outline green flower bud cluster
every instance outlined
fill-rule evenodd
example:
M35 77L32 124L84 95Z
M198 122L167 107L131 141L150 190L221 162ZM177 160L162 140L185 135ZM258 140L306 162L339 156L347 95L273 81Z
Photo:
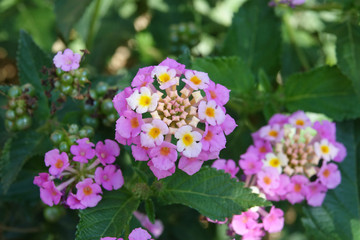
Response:
M86 85L84 84L89 83L88 76L88 72L84 69L78 69L67 72L62 71L59 67L56 70L56 76L54 84L55 88L59 90L62 94L76 98L81 96L82 88Z
M174 25L171 25L170 30L171 52L175 54L179 54L182 53L182 49L187 47L191 49L192 48L200 42L200 31L197 26L193 23L189 22L191 23L182 23Z
M60 150L60 152L69 152L70 148L70 146L75 144L77 140L83 138L87 138L91 139L94 135L95 134L94 130L95 129L90 126L85 126L80 129L78 125L76 124L72 124L68 126L68 130L63 129L59 130L55 130L51 135L50 138L54 146Z
M83 108L84 112L82 120L83 124L89 125L95 128L99 125L99 120L101 120L104 125L109 127L114 125L114 124L117 119L118 115L113 105L112 101L113 97L116 92L117 91L110 87L107 83L103 82L99 82L94 90L90 90L90 99L84 102Z
M28 83L21 86L15 86L11 87L8 91L8 96L9 98L5 115L5 126L7 130L12 131L17 131L26 129L30 127L32 122L31 116L33 112L37 106L37 99L35 95L35 88L30 84Z

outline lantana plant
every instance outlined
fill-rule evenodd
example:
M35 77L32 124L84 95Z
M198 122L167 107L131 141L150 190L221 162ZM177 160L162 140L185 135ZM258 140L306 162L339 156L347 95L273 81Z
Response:
M336 141L336 125L327 120L312 122L306 114L302 111L297 111L289 116L282 114L275 114L269 121L268 125L264 126L252 135L254 142L241 157L239 163L245 174L247 183L258 186L268 199L273 201L286 200L293 204L306 200L309 205L314 206L320 206L325 198L327 190L336 188L341 181L341 175L336 162L342 162L346 155L346 150L343 144Z
M132 153L136 161L148 161L148 165L155 176L159 179L172 175L176 169L175 164L180 155L178 168L191 175L199 171L204 161L218 158L221 150L225 148L226 140L225 136L231 133L237 125L232 117L226 113L225 105L229 99L229 90L221 84L217 84L211 81L207 73L189 69L172 59L167 58L157 66L146 67L139 70L129 87L115 96L113 100L114 106L121 117L117 120L115 137L118 142L125 145L131 145Z

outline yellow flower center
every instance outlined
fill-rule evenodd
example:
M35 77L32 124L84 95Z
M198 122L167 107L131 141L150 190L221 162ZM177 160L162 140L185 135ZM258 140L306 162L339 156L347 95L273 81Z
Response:
M91 187L88 186L84 188L83 191L86 197L87 196L89 195L92 194L92 192L93 192Z
M275 167L276 167L280 166L280 162L278 158L272 158L269 162L270 166Z
M158 137L161 132L159 128L155 127L153 127L149 132L148 134L154 139Z
M321 148L322 153L327 154L331 151L330 150L328 146L324 145L322 145Z
M190 81L196 85L198 85L202 82L201 81L198 77L194 75L190 80Z
M278 132L275 130L270 130L268 134L269 136L273 137L277 137L278 136Z
M102 159L106 158L107 154L106 156L106 153L102 153L100 154L101 158L104 158Z
M300 119L296 120L295 124L297 125L304 126L305 122L303 121L305 120Z
M215 117L215 109L210 107L207 107L205 113L208 117Z
M191 134L188 133L186 134L182 137L182 140L185 146L189 146L190 145L194 142L193 137Z
M162 74L158 77L158 78L160 82L165 83L169 81L170 79L170 75L168 73L164 73Z
M144 95L140 97L139 104L140 105L143 107L149 106L151 102L151 97L146 95Z

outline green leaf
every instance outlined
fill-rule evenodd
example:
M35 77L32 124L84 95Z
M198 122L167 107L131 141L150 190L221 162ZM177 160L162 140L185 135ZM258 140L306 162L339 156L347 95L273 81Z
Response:
M17 66L19 71L20 79L21 84L29 83L33 85L36 91L36 95L38 98L37 108L34 112L34 116L33 123L32 127L42 126L47 119L49 118L50 114L50 110L48 105L48 101L41 83L41 79L43 75L40 72L43 66L51 67L51 61L49 57L34 43L30 35L29 35L24 31L20 31L20 35L17 56Z
M74 0L56 0L55 3L55 8L56 20L57 26L67 42L68 38L69 39L70 30L72 29L74 25L82 16L88 6L91 2L93 0L72 1Z
M330 31L335 34L337 38L336 45L336 49L338 65L341 71L352 80L355 90L359 95L360 93L360 44L359 46L360 38L360 28L358 25L354 25L349 21L348 21L332 28Z
M335 120L352 119L360 116L359 99L355 92L350 80L340 72L338 68L334 67L322 67L305 73L292 75L285 83L285 106L291 111L301 110L313 112L322 113Z
M177 203L185 205L195 209L203 215L215 220L222 220L231 217L235 214L239 214L243 211L251 207L269 205L265 200L252 193L249 188L244 188L244 184L231 177L228 173L211 168L205 167L191 177L182 171L178 171L170 177L161 181L164 185L159 194L160 199L166 204L170 204Z
M125 189L121 189L117 191L105 192L101 201L96 207L86 209L80 211L80 221L77 227L76 240L98 240L102 237L120 237L131 220L133 212L138 208L140 201Z
M233 93L238 94L242 94L252 92L255 88L255 81L253 76L251 72L244 62L240 58L236 57L217 57L213 58L198 58L193 61L192 66L193 69L205 72L207 72L211 80L215 82L223 85L230 89Z
M93 47L90 49L91 53L88 57L89 63L94 66L98 69L101 69L105 67L110 57L114 54L116 49L121 45L126 45L128 40L134 37L135 31L132 19L125 19L120 17L116 6L112 6L107 13L101 20L99 25L99 29L95 35L93 43Z
M9 139L6 143L0 157L0 165L1 181L3 192L6 193L10 186L15 180L18 174L27 160L38 153L43 151L42 147L47 146L44 142L45 136L31 130L27 130L16 134L13 138Z
M358 151L360 142L360 134L359 121L355 122L349 122L337 123L337 140L343 143L347 149L347 156L345 160L338 165L341 172L342 180L340 185L333 190L329 190L322 206L314 208L305 206L304 211L307 217L303 219L303 223L306 228L309 236L314 238L312 239L327 240L331 235L331 239L339 240L356 239L360 239L360 217L359 184L359 171L360 151Z
M268 0L250 0L245 3L234 16L232 24L224 42L223 53L227 55L236 55L242 58L255 74L262 68L263 68L270 78L274 79L280 68L280 46L281 42L280 21L275 15L273 8L268 7Z
M147 199L145 202L145 207L146 213L150 221L150 222L155 223L155 207L153 201L151 199Z

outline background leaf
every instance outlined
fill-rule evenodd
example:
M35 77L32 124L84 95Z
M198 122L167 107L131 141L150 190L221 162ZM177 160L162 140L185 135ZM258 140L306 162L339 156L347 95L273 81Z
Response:
M32 127L35 128L43 125L46 120L50 117L50 110L48 104L48 100L45 95L43 87L41 83L41 79L43 75L41 74L41 70L43 66L50 67L52 63L48 55L45 54L33 41L30 35L29 35L24 31L20 31L19 45L17 55L17 64L20 77L20 83L22 84L29 83L33 85L35 89L38 100L37 107L34 112L34 115Z
M6 192L12 183L13 183L21 169L28 159L40 152L44 152L44 148L46 148L47 144L45 140L45 136L31 130L27 130L17 134L11 139L7 141L3 150L0 157L0 165L1 181L3 192Z
M207 72L211 80L215 82L223 85L230 89L234 94L240 94L249 93L250 91L255 89L255 80L251 72L245 63L238 57L216 57L212 58L198 58L194 60L192 64L192 68L199 71Z
M350 80L340 72L338 68L334 67L322 67L305 73L292 75L285 83L285 104L289 111L296 111L300 109L306 111L322 113L335 120L339 120L355 118L360 116L359 99L355 92Z
M336 49L338 65L341 71L352 80L355 90L359 95L360 91L360 44L359 46L360 38L360 27L357 25L353 25L349 20L332 28L330 32L334 33L337 37L336 45Z
M359 189L358 174L360 155L358 150L360 145L360 132L359 121L354 122L337 123L337 140L343 143L347 149L347 156L345 160L338 165L341 172L342 180L340 185L333 190L328 191L325 201L321 207L305 207L304 211L307 217L303 219L303 223L306 228L309 235L315 239L324 240L329 238L342 240L351 239L360 239L360 212Z
M86 209L80 211L80 221L77 227L76 240L98 240L102 237L120 237L123 233L127 225L130 221L132 217L132 214L138 207L141 202L130 193L124 189L121 189L117 191L105 192L101 201L96 207Z
M55 8L56 20L57 26L67 42L69 38L70 31L74 25L82 16L82 15L85 11L85 10L92 1L93 0L83 0L79 1L65 0L56 0L55 3Z
M252 193L249 188L244 188L244 184L230 177L230 175L212 168L203 167L199 172L191 176L181 171L178 171L170 177L163 180L164 187L160 192L160 199L166 204L179 203L188 206L197 210L202 214L214 220L223 220L235 214L239 214L243 211L251 207L269 205L265 200Z
M281 43L280 20L275 16L273 8L268 7L268 0L250 0L245 3L234 16L231 26L224 42L223 53L228 56L233 55L240 56L255 74L262 68L273 79L280 68L280 47Z

